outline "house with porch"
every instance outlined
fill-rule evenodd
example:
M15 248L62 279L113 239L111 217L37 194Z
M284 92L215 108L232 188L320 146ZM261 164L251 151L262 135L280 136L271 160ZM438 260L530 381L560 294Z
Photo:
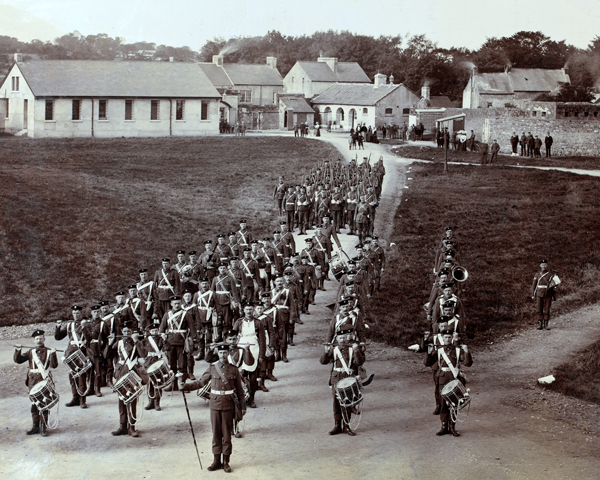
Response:
M350 130L360 124L369 127L378 128L384 125L400 125L404 122L408 122L410 110L419 102L419 97L402 84L388 84L386 75L376 74L374 84L348 84L344 83L334 84L315 98L311 102L316 111L322 125L336 129Z
M210 135L219 133L219 105L222 97L196 63L87 61L71 60L43 60L27 62L15 62L0 85L0 96L6 105L5 132L25 134L33 138L56 137L123 137L180 136Z

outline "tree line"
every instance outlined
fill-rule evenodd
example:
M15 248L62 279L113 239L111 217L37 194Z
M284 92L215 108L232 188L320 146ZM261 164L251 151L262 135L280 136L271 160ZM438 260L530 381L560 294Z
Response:
M358 62L372 80L377 72L394 76L395 83L402 83L417 93L422 85L430 86L432 95L446 95L453 100L459 100L475 65L480 72L502 72L507 64L515 68L568 68L572 86L561 91L561 101L589 99L593 89L600 85L600 37L596 36L584 50L560 41L555 41L540 32L520 31L509 37L488 38L478 50L471 50L461 47L441 48L424 35L402 36L371 36L330 30L301 36L287 36L273 30L262 36L212 39L206 42L198 52L188 47L175 47L146 42L127 43L120 37L113 38L103 34L85 36L75 31L49 42L33 41L23 43L12 37L0 36L0 63L4 53L4 68L10 64L14 51L46 59L127 60L173 60L182 62L211 61L213 55L222 54L226 63L264 64L268 55L277 57L279 71L284 77L297 60L314 61L319 56L337 57L341 62Z

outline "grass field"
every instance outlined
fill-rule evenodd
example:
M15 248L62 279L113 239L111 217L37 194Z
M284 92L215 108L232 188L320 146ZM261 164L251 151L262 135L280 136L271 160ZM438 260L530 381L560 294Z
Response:
M452 226L459 243L460 262L468 269L469 278L465 284L464 302L468 323L476 333L475 343L495 340L501 334L526 326L535 320L535 308L530 296L531 283L542 257L548 257L550 269L557 269L562 282L557 300L553 305L553 316L600 299L600 285L596 280L600 275L600 179L553 171L549 172L501 167L474 168L467 166L452 166L449 176L442 176L442 166L438 164L415 164L407 176L412 177L396 215L392 240L398 245L391 250L380 296L386 302L374 302L372 315L379 322L375 337L397 345L408 345L417 339L425 325L423 305L427 300L433 280L432 270L435 254L446 226Z
M600 158L596 157L557 157L547 158L543 157L538 159L527 157L504 155L499 155L495 164L502 165L538 166L586 169L600 169ZM423 147L406 145L395 148L393 152L402 157L439 162L444 162L445 155L443 149L434 147L424 146ZM460 152L448 149L448 161L453 162L474 163L479 164L481 161L481 154L477 152ZM542 155L545 155L544 147L542 147ZM488 159L492 156L488 153Z
M174 258L178 249L203 251L203 240L239 228L239 217L246 217L253 233L270 236L277 225L277 212L271 196L280 174L290 181L298 181L302 172L319 158L338 159L338 152L326 143L302 138L234 137L141 139L83 139L35 140L3 136L0 150L0 325L48 321L67 316L72 302L87 304L114 297L115 292L136 280L138 268L147 267L152 273L165 255Z

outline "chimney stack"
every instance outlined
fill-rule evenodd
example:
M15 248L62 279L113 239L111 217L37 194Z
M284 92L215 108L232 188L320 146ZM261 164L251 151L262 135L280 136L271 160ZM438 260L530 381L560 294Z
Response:
M338 59L334 57L320 57L316 60L319 62L325 62L334 73L338 73Z
M223 66L223 55L213 55L213 63L218 66Z
M387 81L387 77L385 74L377 73L374 77L374 84L375 88L385 85L386 85Z
M421 94L422 98L426 100L430 100L430 87L426 86L423 86L421 89Z
M269 56L267 57L266 58L266 62L269 67L276 69L277 67L277 57Z
M505 66L505 70L504 68L505 73L509 73L511 71L512 65L508 64L506 65Z
M22 53L14 53L13 58L15 63L24 61L23 60L23 56Z
M393 86L395 78L394 77L392 73L389 78L389 82L391 86L392 84Z

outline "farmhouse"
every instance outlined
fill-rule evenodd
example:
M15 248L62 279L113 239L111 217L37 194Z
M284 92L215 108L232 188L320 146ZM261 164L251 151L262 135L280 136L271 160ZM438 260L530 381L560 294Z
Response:
M313 105L318 112L321 124L349 130L356 127L358 123L376 128L386 124L393 124L400 125L404 122L408 122L410 110L419 102L419 97L412 92L402 84L387 84L387 77L382 74L376 74L374 84L348 84L344 83L336 84L330 87L312 101Z
M211 81L218 91L224 94L237 97L237 109L236 118L250 128L259 129L278 128L278 96L283 90L283 80L277 68L277 57L267 57L266 64L261 65L255 64L225 64L223 55L213 55L213 63L200 63L199 66ZM230 113L229 123L235 123ZM231 105L231 102L224 98L224 101Z
M15 63L0 86L0 98L5 98L6 108L5 131L24 134L32 138L53 137L140 137L182 135L191 136L219 133L219 104L222 97L196 63L133 62L49 60Z
M507 66L504 72L498 73L479 73L475 67L468 83L463 92L463 108L501 108L513 105L515 100L535 100L538 95L551 92L557 89L562 85L570 83L569 75L562 69L534 69L512 68Z
M291 94L300 94L309 99L324 92L328 88L337 83L368 83L372 82L357 62L338 62L338 58L328 57L319 57L316 62L302 61L298 61L287 74L283 80L284 92Z

